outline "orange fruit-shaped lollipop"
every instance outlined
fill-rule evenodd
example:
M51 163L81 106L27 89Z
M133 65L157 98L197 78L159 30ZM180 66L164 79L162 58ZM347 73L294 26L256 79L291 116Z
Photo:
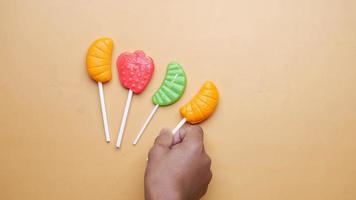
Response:
M88 50L86 59L87 67L88 72L91 78L98 82L106 83L107 82L111 80L112 76L111 63L112 57L113 43L112 39L105 37L98 39L92 43Z
M173 130L173 134L179 130L186 122L188 122L192 124L196 124L201 122L205 120L212 115L215 110L219 100L219 93L217 88L213 82L211 81L206 81L201 88L197 94L186 104L180 108L180 114L184 117L179 123Z
M102 37L94 41L90 46L87 52L86 61L87 70L90 77L98 83L99 92L103 121L104 125L105 137L107 142L110 142L110 136L106 111L105 101L102 82L103 84L111 80L112 76L111 63L112 57L113 43L112 39L106 37Z

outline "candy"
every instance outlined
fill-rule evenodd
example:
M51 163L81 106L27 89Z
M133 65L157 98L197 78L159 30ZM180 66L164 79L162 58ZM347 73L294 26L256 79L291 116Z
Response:
M186 77L185 73L183 69L179 63L173 61L173 62L169 63L167 67L165 78L162 83L159 89L155 93L152 98L152 101L155 106L146 120L143 126L137 136L133 142L134 146L138 142L144 131L153 117L159 106L168 106L173 104L179 100L182 96L185 90L186 86Z
M112 39L105 37L98 39L92 43L87 52L86 60L87 70L90 77L94 80L98 82L99 93L102 113L103 122L104 126L105 136L107 142L110 142L110 136L106 111L105 101L103 89L103 83L110 81L112 77L111 64L113 45Z
M129 90L123 115L118 135L116 146L118 148L120 148L128 114L133 94L133 93L138 94L142 92L146 87L150 81L154 71L154 64L153 60L149 57L145 55L143 51L138 50L133 53L126 52L121 54L117 59L117 67L119 75L119 79L122 85Z
M173 134L178 131L180 127L184 125L185 122L190 122L188 123L194 124L199 123L205 120L212 115L215 110L219 100L219 94L217 88L213 82L209 81L208 81L203 84L203 85L197 94L186 104L180 108L180 113L184 118L176 127L173 131L172 130Z
M183 117L187 119L186 120L192 124L195 124L205 120L206 119L213 113L217 105L219 98L218 90L217 89L213 82L209 81L206 81L198 93L185 105L180 108L180 112Z
M100 82L104 83L110 81L112 77L111 64L112 55L113 43L112 39L105 37L98 39L92 43L88 50L86 60L87 66L87 70L91 78L98 82Z
M153 104L163 106L167 106L173 104L179 100L183 94L186 86L186 76L184 71L180 64L176 62L172 62L168 64L166 73L165 78L160 87L155 93L152 98L152 100Z
M138 50L133 53L125 52L120 55L117 60L117 66L119 75L119 79L122 85L126 88L132 90L135 94L139 94L145 89L152 77L154 70L154 65L153 61L150 57L146 56L143 51Z

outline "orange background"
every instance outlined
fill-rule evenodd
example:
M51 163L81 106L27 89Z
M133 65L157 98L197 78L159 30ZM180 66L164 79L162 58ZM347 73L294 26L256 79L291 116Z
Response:
M76 1L49 0L1 0L0 5L0 52L1 62L0 85L1 96L0 105L0 199L118 199L122 200L143 199L143 177L147 152L160 129L164 127L173 128L180 119L178 107L191 98L205 80L210 79L215 81L220 90L221 100L216 113L204 123L206 149L212 158L213 178L208 192L204 199L283 200L317 199L322 200L356 200L356 0L249 0L205 1L201 0L105 1L80 0ZM112 81L104 86L111 134L113 142L109 144L105 143L100 110L97 85L88 77L85 67L86 50L92 41L101 36L109 36L115 40L114 61L120 52L142 49L155 60L156 70L153 79L143 94L134 96L122 147L119 151L114 147L127 93L119 84L115 67ZM188 78L188 86L183 99L173 106L160 109L138 145L134 147L131 143L153 106L149 99L164 77L166 64L172 60L177 60L185 67Z

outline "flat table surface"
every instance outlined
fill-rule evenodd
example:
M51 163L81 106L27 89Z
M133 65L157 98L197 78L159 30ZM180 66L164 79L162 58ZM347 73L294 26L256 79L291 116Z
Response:
M72 1L54 0L1 0L0 5L0 56L1 60L0 87L0 199L50 200L55 199L117 199L124 200L143 199L143 179L147 153L159 131L164 127L173 128L181 118L177 109L194 95L205 80L213 80L219 88L221 99L215 114L201 125L205 132L205 147L212 159L213 178L207 194L203 199L284 200L308 199L313 200L356 200L356 0L252 0L248 1L234 0L221 1L185 0L176 1L158 0L149 1L85 0ZM128 91L119 84L115 63L118 53L142 49L155 60L156 68L151 82L142 94L134 95L121 150L114 147ZM85 58L88 47L92 41L101 36L111 37L115 43L113 58L113 80L104 86L112 143L105 143L100 108L97 84L88 77L85 65ZM179 61L185 68L188 79L187 89L182 99L176 104L159 110L137 146L131 144L133 140L153 106L150 99L164 77L166 66L172 60Z

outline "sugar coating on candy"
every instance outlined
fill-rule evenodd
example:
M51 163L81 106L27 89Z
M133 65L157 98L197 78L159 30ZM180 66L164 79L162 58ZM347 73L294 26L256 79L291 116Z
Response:
M172 104L178 101L182 96L185 90L186 86L186 82L187 82L185 73L182 67L179 63L175 62L172 62L168 64L165 77L160 87L155 93L152 98L152 100L153 104L163 106L167 106Z
M87 71L91 78L98 82L102 82L104 83L110 81L112 77L111 62L112 59L113 41L111 38L104 37L98 39L92 43L87 52L86 62L87 66Z
M189 123L194 124L201 122L208 118L210 116L211 116L215 109L218 103L219 99L219 94L217 88L213 82L209 81L208 81L203 84L203 85L198 93L186 104L180 108L180 112L181 114Z
M121 53L117 59L117 67L119 75L119 79L121 83L125 88L130 89L136 94L140 93L145 89L152 77L154 70L154 65L153 61L150 57L146 56L144 52L140 50L138 50L133 53L127 52Z

